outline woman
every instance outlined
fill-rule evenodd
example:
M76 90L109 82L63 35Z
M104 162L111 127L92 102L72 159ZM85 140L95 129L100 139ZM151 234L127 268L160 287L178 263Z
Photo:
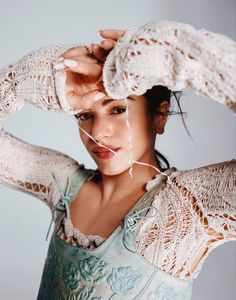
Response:
M88 170L69 157L56 151L28 144L1 130L0 179L3 183L34 195L45 202L51 209L55 225L42 278L38 299L190 299L192 284L209 252L218 245L236 238L235 197L235 160L224 162L187 171L179 171L174 168L164 167L154 149L156 133L163 134L169 110L170 90L175 91L189 86L202 95L206 95L226 105L235 113L235 81L232 75L235 67L235 43L226 37L203 31L197 31L189 25L164 21L148 24L138 29L132 28L125 33L118 31L104 31L100 34L106 39L101 46L95 44L91 50L84 46L70 47L57 46L41 49L32 53L1 71L1 100L0 113L1 119L19 109L29 102L41 108L53 111L62 111L76 115L82 140L87 150L98 166L98 170ZM103 84L100 78L103 70Z

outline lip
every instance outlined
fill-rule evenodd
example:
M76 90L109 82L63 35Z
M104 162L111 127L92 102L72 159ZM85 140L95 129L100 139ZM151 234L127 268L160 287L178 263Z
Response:
M100 153L104 153L109 152L107 153L112 153L111 151L106 148L108 148L116 152L121 148L119 147L105 146L107 147L97 147L92 150L95 154Z
M106 148L104 147L97 147L93 149L93 153L100 159L108 159L114 156L115 154ZM122 148L116 147L117 148L110 146L105 146L112 150L116 152L120 150Z

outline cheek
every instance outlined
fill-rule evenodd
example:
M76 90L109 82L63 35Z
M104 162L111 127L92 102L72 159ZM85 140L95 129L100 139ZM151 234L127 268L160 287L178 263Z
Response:
M141 115L129 120L129 124L131 128L132 134L132 138L136 140L138 139L140 141L145 141L149 139L152 134L152 129L151 125L149 121L145 116Z

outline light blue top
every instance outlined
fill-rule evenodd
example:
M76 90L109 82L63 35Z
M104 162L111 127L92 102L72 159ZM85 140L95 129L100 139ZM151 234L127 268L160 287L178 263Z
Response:
M79 169L69 181L68 188L65 195L61 198L58 205L58 209L62 211L60 217L56 221L55 229L51 239L45 264L38 296L36 300L104 300L115 299L170 300L187 300L191 299L192 286L192 280L184 280L170 275L158 268L153 266L142 257L137 251L135 242L140 220L144 218L156 217L158 213L156 207L151 205L155 195L158 193L165 183L161 182L148 191L136 204L123 220L123 224L116 229L105 242L96 248L92 249L84 249L74 246L68 244L56 234L60 219L66 214L69 218L69 203L77 190L81 187L83 183L94 171L93 170ZM152 215L146 216L147 211L152 210Z

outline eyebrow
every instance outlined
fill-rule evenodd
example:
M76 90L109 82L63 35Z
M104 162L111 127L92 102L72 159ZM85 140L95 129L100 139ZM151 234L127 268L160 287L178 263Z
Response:
M111 102L125 100L123 99L116 100L114 99L107 99L102 102L102 106L106 106L107 105ZM126 98L129 100L135 101L135 99L130 96Z

